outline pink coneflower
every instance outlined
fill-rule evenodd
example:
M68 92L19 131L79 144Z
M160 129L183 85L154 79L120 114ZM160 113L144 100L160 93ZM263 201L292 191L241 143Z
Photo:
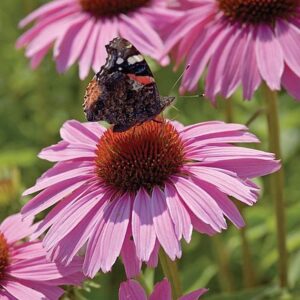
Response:
M35 230L36 226L31 226L32 220L31 218L22 221L20 213L9 217L0 224L0 299L23 300L31 299L36 300L46 299L51 300L57 300L64 292L60 285L78 284L83 280L83 276L81 272L82 264L81 259L75 258L69 266L62 266L46 260L46 251L44 250L40 241L32 242L25 242L21 240L31 234Z
M44 5L30 14L19 23L21 28L35 20L34 26L20 37L17 42L17 47L26 46L26 56L30 58L32 68L37 67L48 51L54 44L54 58L57 64L57 71L62 72L79 60L80 79L86 78L91 66L96 73L104 63L106 58L105 45L116 36L121 36L133 43L143 54L151 56L165 66L168 62L168 57L160 58L163 51L163 43L157 32L161 26L168 24L180 13L167 8L167 0L55 0Z
M213 100L219 94L226 98L230 97L239 86L243 86L243 97L250 100L263 80L273 90L280 90L281 85L294 97L300 100L300 54L298 50L300 46L300 1L294 0L181 0L182 8L188 10L184 18L177 19L177 24L169 36L166 48L170 49L176 45L175 58L178 63L186 57L186 63L190 65L190 69L184 74L181 87L181 92L195 90L200 77L207 67L206 84L206 95Z
M131 247L131 253L135 252L139 261L154 263L160 244L172 260L181 256L180 241L182 237L189 243L193 228L200 232L212 235L227 227L225 217L232 221L238 228L244 225L243 219L229 195L250 206L257 201L259 188L250 179L254 177L265 175L278 170L279 164L271 153L230 145L234 143L258 142L257 137L247 132L246 126L213 121L184 127L177 123L156 120L148 122L121 133L113 133L111 129L107 130L96 123L82 123L75 121L69 121L64 124L60 132L63 140L57 144L42 150L38 157L57 163L41 177L33 187L25 191L24 195L42 191L23 207L22 213L26 216L33 216L50 207L55 205L37 229L37 236L49 228L44 239L43 244L53 259L68 263L79 250L86 244L85 259L83 269L86 275L93 277L99 269L105 272L109 271L121 252L124 260L125 248Z
M119 300L148 300L146 299L153 300L172 300L172 295L171 288L170 284L166 278L160 282L156 284L152 293L148 298L144 290L138 282L134 280L129 280L125 282L121 283L119 291ZM179 298L178 300L198 300L201 296L207 292L207 289L199 289Z

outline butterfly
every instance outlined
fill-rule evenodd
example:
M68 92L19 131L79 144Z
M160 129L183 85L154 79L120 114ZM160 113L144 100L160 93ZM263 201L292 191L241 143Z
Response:
M167 96L168 97L160 96L155 80L149 66L142 55L130 42L123 38L117 37L112 40L109 44L105 46L108 55L105 63L91 81L88 85L85 93L83 106L86 117L88 121L105 121L113 125L113 132L122 132L127 130L134 126L149 120L153 120L158 115L169 105L175 100L175 97Z

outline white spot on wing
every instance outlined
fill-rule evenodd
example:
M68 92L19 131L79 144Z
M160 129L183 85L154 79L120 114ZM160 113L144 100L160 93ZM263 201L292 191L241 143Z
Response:
M127 60L129 65L135 64L136 63L141 62L145 59L144 58L143 56L139 54L140 55L135 55L128 58Z
M125 61L120 57L119 56L116 62L117 65L118 63L118 65L123 63Z

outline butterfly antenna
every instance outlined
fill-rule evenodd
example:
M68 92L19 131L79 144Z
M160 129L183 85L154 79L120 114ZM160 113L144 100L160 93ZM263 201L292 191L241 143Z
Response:
M197 98L201 97L201 98L205 97L205 94L203 93L201 94L192 95L182 96L177 96L180 98Z
M188 64L185 69L173 85L171 89L169 95L177 85L180 80L181 80L185 73L190 67L190 64Z

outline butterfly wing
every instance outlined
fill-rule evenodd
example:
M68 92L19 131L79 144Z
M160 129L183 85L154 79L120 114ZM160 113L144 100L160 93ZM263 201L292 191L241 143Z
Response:
M162 111L168 103L164 97L160 97L153 75L147 63L142 55L133 45L123 38L114 38L106 47L108 55L106 62L101 68L90 87L87 90L84 105L84 110L89 121L96 121L103 120L115 125L113 131L124 131L135 125L152 119ZM98 84L98 89L94 86Z

